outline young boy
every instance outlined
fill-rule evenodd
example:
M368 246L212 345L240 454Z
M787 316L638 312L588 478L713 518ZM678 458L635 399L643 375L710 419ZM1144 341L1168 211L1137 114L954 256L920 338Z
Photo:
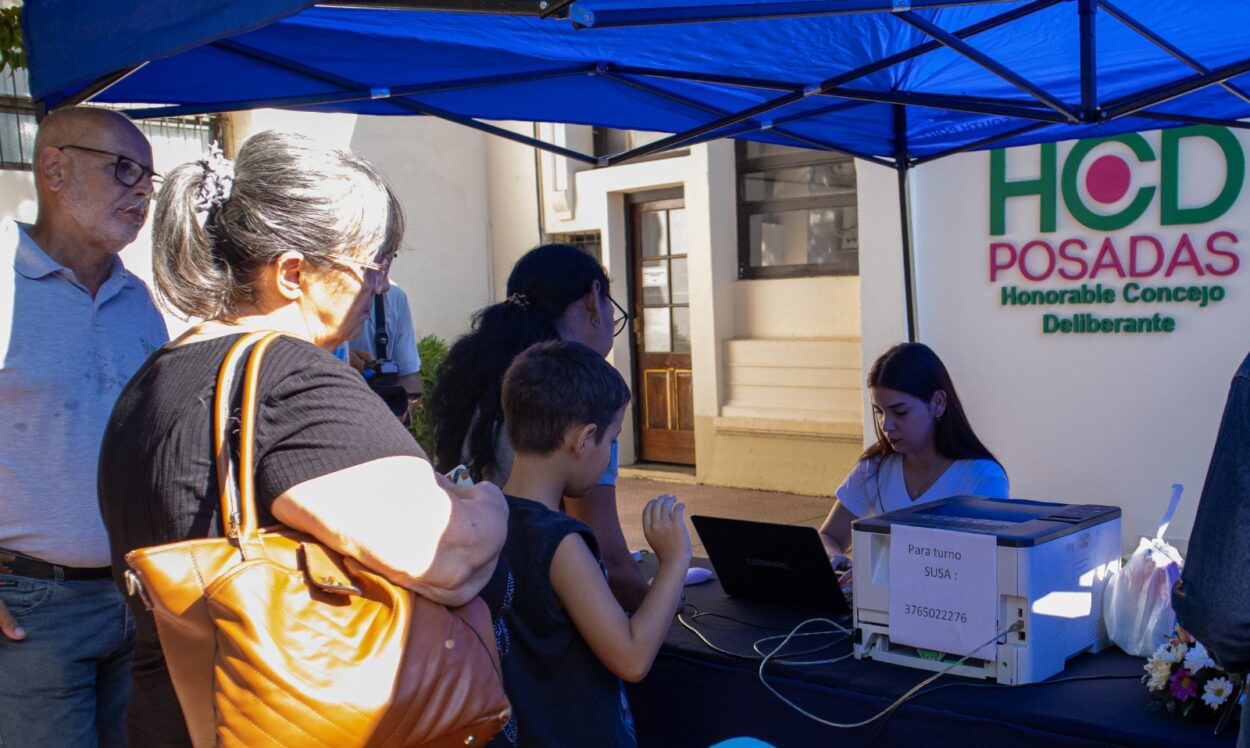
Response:
M610 591L591 528L560 511L562 497L580 497L593 487L610 459L611 444L618 436L630 395L624 380L601 356L579 343L549 342L532 346L517 357L503 379L502 402L508 434L517 456L505 490L510 510L508 537L494 579L483 594L494 612L506 690L513 704L515 722L496 739L496 744L549 748L564 746L636 746L621 679L637 682L647 675L678 608L692 549L683 518L684 506L668 495L649 502L643 511L643 530L660 563L649 592L634 616L628 618Z

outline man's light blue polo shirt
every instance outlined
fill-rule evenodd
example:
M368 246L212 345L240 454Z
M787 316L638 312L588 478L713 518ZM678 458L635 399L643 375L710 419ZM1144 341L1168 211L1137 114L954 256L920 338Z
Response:
M0 546L58 564L79 567L102 567L110 564L108 541L99 513L97 493L97 465L100 440L118 395L149 354L168 340L165 324L142 280L130 274L115 256L111 273L93 299L70 270L53 261L29 236L27 226L5 218L0 227Z

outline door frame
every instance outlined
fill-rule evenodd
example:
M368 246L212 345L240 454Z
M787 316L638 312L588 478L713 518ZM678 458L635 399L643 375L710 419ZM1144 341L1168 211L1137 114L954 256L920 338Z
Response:
M683 186L628 193L624 194L627 280L627 307L631 317L627 335L631 353L631 389L634 395L631 407L635 426L633 435L636 458L641 463L643 450L642 439L646 417L644 403L646 382L643 376L643 359L645 352L641 350L641 341L635 331L635 325L641 318L641 306L635 306L635 299L641 300L640 257L638 243L638 225L634 218L637 207L643 204L681 202L680 207L685 208L685 190ZM665 210L679 207L678 204L659 208ZM690 464L694 465L693 451Z

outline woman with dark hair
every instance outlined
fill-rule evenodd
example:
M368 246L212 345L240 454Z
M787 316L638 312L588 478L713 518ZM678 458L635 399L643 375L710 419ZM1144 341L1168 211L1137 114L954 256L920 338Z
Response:
M505 485L512 469L513 453L504 424L501 397L503 375L517 355L535 343L556 339L582 343L604 357L612 350L614 336L623 330L628 316L609 295L609 280L602 266L588 254L570 245L547 244L528 251L516 264L508 278L505 300L477 312L470 332L454 343L439 371L436 388L428 396L428 415L434 426L434 457L437 468L445 473L463 462L474 479ZM617 445L613 443L610 463L598 486L583 497L565 500L564 511L593 528L607 569L613 594L627 611L637 609L648 589L626 545L616 510Z
M1008 498L1008 479L1000 463L976 436L965 414L949 374L937 355L927 346L917 343L900 343L874 361L867 378L874 416L877 442L867 449L835 493L837 501L819 532L832 562L841 569L849 566L852 520L948 497L966 495L994 498Z

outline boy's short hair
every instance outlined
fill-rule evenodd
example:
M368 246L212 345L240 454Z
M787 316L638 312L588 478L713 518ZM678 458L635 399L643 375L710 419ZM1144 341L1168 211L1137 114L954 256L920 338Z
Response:
M605 359L583 344L563 341L548 341L533 345L518 355L506 371L502 387L502 404L509 440L516 453L548 454L559 448L569 429L586 424L596 425L596 444L600 441L618 411L630 401L630 392L623 378Z

